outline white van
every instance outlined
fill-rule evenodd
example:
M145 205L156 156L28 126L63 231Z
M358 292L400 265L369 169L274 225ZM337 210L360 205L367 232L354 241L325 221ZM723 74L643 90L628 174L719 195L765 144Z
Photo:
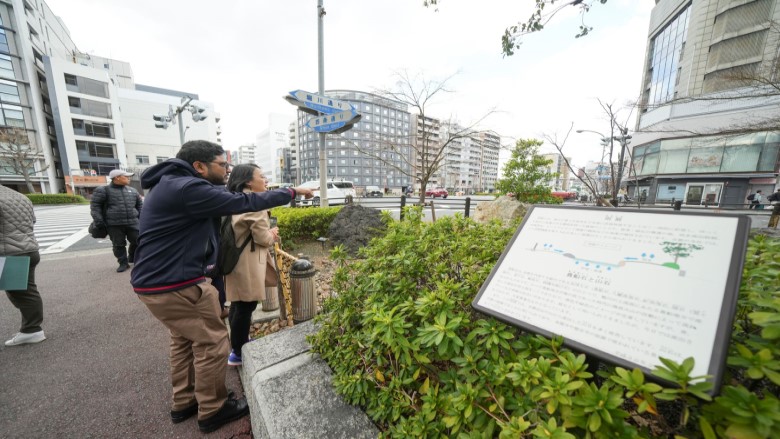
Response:
M351 181L335 181L329 180L327 183L327 196L329 205L346 204L352 201L356 195L354 186ZM310 205L319 206L320 202L320 182L318 181L309 181L302 184L301 187L313 189L314 195L312 199L299 199L301 205L306 206Z

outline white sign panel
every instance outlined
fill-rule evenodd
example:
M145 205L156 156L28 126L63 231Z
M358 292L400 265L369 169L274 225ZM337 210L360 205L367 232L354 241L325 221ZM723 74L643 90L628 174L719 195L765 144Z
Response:
M695 359L694 375L712 375L716 389L722 375L736 302L749 227L749 217L733 215L674 213L621 209L554 207L533 207L472 304L476 309L523 328L546 335L560 335L574 348L630 368L639 367L648 372L660 364L659 356L680 362L689 356Z

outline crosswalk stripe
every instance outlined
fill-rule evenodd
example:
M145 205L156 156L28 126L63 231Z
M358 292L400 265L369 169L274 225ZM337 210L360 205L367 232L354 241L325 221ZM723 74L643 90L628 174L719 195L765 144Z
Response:
M59 253L88 235L87 227L92 221L88 204L76 206L40 206L35 209L36 222L34 232L41 254Z

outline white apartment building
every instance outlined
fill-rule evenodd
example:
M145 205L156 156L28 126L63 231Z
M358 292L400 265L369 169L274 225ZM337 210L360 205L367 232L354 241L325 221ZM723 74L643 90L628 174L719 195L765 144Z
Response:
M556 153L541 154L546 160L550 160L552 163L547 167L546 172L557 174L555 178L548 182L548 186L554 191L569 191L570 183L570 170L561 154Z
M299 150L298 141L299 135L297 122L294 120L289 123L288 130L288 142L290 149L289 171L291 178L291 182L297 185L301 184L300 170L298 156L299 158Z
M271 113L268 118L268 127L257 135L256 146L256 163L262 168L265 175L270 183L284 183L284 175L280 174L279 157L278 150L289 149L289 130L290 116L276 113Z
M235 152L235 159L233 162L234 165L243 164L257 164L256 155L256 147L254 144L240 145Z
M498 163L500 147L500 136L495 133L488 131L475 132L468 136L449 139L450 133L463 132L463 127L455 124L451 125L434 118L426 118L431 135L431 139L429 155L433 156L440 148L444 148L442 159L439 168L428 186L441 186L455 192L462 192L466 194L472 194L478 192L493 192L498 178ZM417 120L418 134L418 142L421 141L420 125L422 121L418 114Z

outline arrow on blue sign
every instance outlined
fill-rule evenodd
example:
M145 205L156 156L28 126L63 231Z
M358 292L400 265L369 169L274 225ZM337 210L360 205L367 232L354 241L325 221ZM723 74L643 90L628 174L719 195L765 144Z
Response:
M319 133L339 133L349 130L356 123L360 120L361 116L352 108L349 110L320 116L311 118L306 122L306 126Z
M301 111L316 115L320 113L329 114L333 114L345 111L354 110L354 107L349 103L313 93L307 92L303 90L295 90L288 93L290 94L284 97L288 102L299 107Z

